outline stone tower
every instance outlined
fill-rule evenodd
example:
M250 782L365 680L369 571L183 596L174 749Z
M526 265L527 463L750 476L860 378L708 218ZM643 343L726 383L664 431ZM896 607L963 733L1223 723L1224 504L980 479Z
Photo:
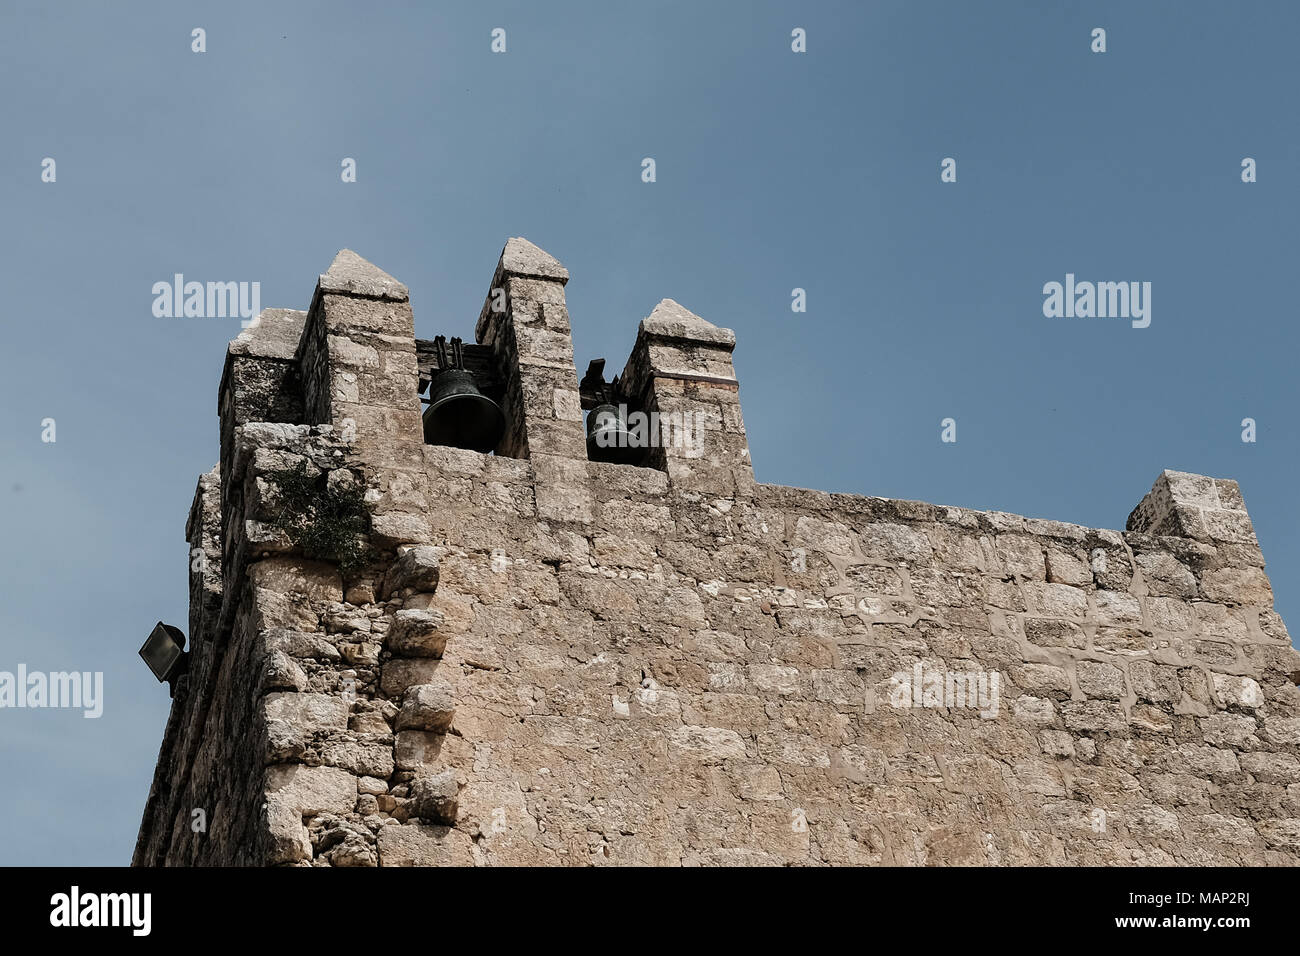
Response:
M134 856L135 865L758 864L1297 864L1300 856L1300 660L1277 613L1250 518L1234 481L1164 472L1119 532L1004 514L755 483L732 361L735 336L665 299L641 323L625 369L610 383L597 366L579 382L572 352L564 266L525 239L510 239L501 255L464 361L506 416L495 455L424 443L420 396L445 368L433 343L416 340L406 286L344 250L317 283L309 311L267 310L230 345L219 389L220 464L200 479L187 526L192 561L189 670L178 681ZM659 440L640 467L589 459L582 412L613 390L629 409L660 415ZM691 424L687 441L671 440L666 422Z

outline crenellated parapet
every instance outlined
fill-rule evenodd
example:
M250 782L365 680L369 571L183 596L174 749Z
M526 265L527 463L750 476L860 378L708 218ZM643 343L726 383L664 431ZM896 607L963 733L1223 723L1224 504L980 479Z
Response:
M1300 852L1300 659L1276 610L1260 547L1236 482L1166 470L1119 532L1003 513L756 484L740 404L734 335L665 298L640 322L626 365L610 380L599 358L577 375L562 264L524 239L507 241L477 321L418 340L406 286L346 249L319 278L307 311L266 310L230 345L219 389L220 464L200 479L185 532L190 549L189 671L179 680L133 861L161 865L1060 864L1295 865ZM427 439L460 432L435 416L495 410L504 424L488 452ZM636 443L610 450L610 434Z

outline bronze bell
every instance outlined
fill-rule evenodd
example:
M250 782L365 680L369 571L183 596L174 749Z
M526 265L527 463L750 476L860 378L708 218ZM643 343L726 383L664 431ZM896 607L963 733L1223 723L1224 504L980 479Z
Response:
M423 414L424 439L426 443L451 446L484 453L492 451L498 444L505 430L505 417L499 405L479 391L472 373L462 368L448 368L434 377L430 387L430 402Z
M592 409L587 418L587 447L589 459L620 464L638 464L643 456L645 451L629 432L619 407L611 404L601 404Z

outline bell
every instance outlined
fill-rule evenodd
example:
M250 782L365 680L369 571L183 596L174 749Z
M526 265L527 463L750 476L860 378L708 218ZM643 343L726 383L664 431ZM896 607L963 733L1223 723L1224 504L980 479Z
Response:
M629 432L619 407L611 404L600 404L589 413L587 421L587 447L589 459L620 464L636 464L642 459L644 450Z
M484 453L492 451L498 444L505 429L505 417L499 405L480 392L471 373L461 368L449 368L437 375L430 386L430 402L423 415L424 438L426 443L456 447Z

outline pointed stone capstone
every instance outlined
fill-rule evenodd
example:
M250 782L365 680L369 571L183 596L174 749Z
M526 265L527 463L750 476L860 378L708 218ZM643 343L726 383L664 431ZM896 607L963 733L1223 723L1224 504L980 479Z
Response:
M508 239L501 256L501 267L504 272L516 275L553 279L567 282L569 274L566 268L557 260L539 247L524 238L515 237Z
M407 286L351 250L345 248L337 254L326 273L319 277L320 292L399 301L406 301L410 297Z
M664 298L652 311L650 315L641 322L641 330L651 336L680 339L709 343L728 348L734 347L736 340L732 330L716 326L685 308L672 299Z

